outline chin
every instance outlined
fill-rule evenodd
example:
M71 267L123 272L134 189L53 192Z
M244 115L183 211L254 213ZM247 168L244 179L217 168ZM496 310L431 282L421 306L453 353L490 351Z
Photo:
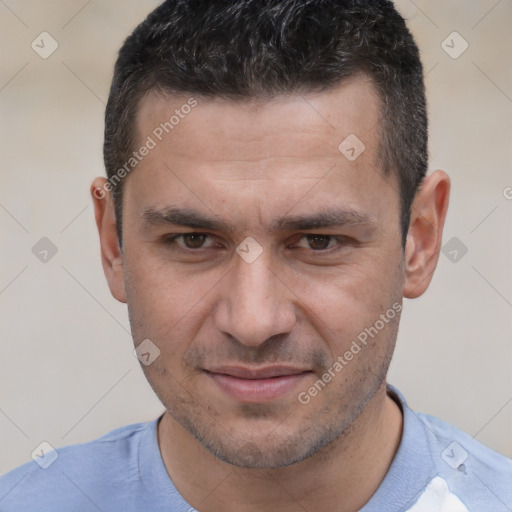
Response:
M219 460L240 468L267 469L283 468L298 463L307 459L339 437L343 432L326 429L319 429L317 424L309 427L302 426L290 432L289 427L287 433L281 425L274 422L266 428L262 426L254 426L240 425L227 430L217 425L213 428L199 430L196 425L183 425L203 446Z
M281 468L295 464L311 456L317 450L310 450L304 451L303 447L297 446L296 441L273 442L269 443L266 438L260 441L246 441L240 445L228 444L215 442L209 443L202 439L203 446L209 450L216 458L234 466L242 468L267 469Z

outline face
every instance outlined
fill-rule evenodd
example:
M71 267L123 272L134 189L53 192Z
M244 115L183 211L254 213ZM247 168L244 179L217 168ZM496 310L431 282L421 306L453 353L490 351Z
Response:
M150 95L141 104L137 121L140 147L151 139L155 144L124 183L122 280L136 346L148 338L160 351L159 357L143 368L148 380L171 416L220 459L242 467L280 467L302 460L345 433L384 381L396 337L404 280L397 178L383 175L376 164L379 106L376 92L369 81L359 76L327 92L301 96L288 95L263 103ZM166 132L161 126L175 113L179 120Z

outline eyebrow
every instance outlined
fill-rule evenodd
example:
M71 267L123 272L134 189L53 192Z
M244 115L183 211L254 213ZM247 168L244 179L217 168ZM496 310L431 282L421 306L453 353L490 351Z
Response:
M271 231L295 231L348 226L359 226L376 227L376 220L371 214L355 209L345 209L325 208L320 211L310 215L301 215L287 216L274 220L270 227ZM173 207L167 207L163 209L145 208L141 215L143 222L150 225L172 225L212 231L219 231L230 233L235 232L234 228L219 218L207 216L200 212L189 208Z

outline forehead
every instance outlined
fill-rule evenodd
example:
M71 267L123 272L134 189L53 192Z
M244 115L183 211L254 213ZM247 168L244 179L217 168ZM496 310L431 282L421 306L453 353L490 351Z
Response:
M289 210L307 193L307 201L301 200L303 208L315 202L327 207L336 206L333 201L362 211L364 203L377 205L375 198L379 187L389 189L379 171L376 160L379 138L379 102L377 92L369 79L363 76L353 77L326 91L317 93L282 95L266 101L241 101L185 95L173 96L151 93L141 102L137 118L138 147L151 139L155 145L127 180L125 197L133 201L140 214L143 210L180 206L199 206L205 211L222 212L222 205L230 204L230 213L225 209L226 218L254 207L258 217L263 220L262 200L271 219L271 212L278 213L276 205ZM387 190L379 195L385 199L393 198ZM375 207L370 214L378 214Z
M374 146L378 139L378 123L380 112L378 94L370 79L364 75L358 74L323 92L315 93L279 95L268 100L252 99L232 100L220 98L206 98L190 94L170 95L150 93L140 102L136 130L139 141L143 142L148 135L156 137L160 146L166 145L176 159L191 148L187 142L195 142L194 155L188 153L187 157L219 159L236 155L256 160L288 151L290 157L305 158L312 156L340 157L339 144L349 135L356 135L365 145L368 155L373 155ZM189 108L192 100L198 106Z

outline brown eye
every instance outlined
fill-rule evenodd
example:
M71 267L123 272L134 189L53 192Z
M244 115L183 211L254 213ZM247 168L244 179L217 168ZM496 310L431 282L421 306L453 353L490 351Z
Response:
M205 241L208 235L197 233L191 233L182 235L181 236L185 246L190 249L196 249L201 248Z
M310 248L314 250L324 250L328 248L331 241L333 237L326 235L307 235L307 240Z
M294 248L298 248L302 251L309 251L309 254L316 253L316 256L331 256L343 250L349 245L353 244L353 240L348 237L340 235L307 234L306 234L302 234Z
M211 236L205 233L190 232L192 233L185 233L177 235L167 235L162 237L162 241L167 245L175 249L194 251L199 252L200 249L204 249L213 248L213 240L208 241Z

